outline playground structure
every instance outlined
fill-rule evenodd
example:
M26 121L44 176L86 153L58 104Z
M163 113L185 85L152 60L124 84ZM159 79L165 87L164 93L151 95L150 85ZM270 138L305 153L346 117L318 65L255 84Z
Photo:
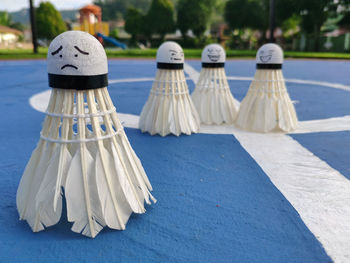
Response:
M102 11L100 7L96 5L87 5L79 10L79 24L73 27L74 30L78 30L90 33L90 34L95 36L101 43L108 42L115 46L125 49L127 48L127 45L118 41L114 38L108 37L109 33L109 27L108 23L102 22Z

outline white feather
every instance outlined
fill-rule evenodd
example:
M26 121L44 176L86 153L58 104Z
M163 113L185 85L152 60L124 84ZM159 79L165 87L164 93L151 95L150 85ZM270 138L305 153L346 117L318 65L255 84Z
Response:
M294 107L288 94L282 72L281 70L265 70L257 70L253 81L250 86L246 96L241 103L238 115L236 121L236 125L242 129L259 132L281 131L288 132L297 128L298 122L297 116Z
M22 220L26 220L35 233L44 229L45 224L50 225L50 216L53 213L47 212L42 212L44 218L41 224L41 215L38 211L36 204L36 197L41 185L43 181L51 159L56 147L55 143L47 142L40 138L38 145L34 151L26 167L18 188L16 202L18 211ZM59 119L48 115L45 119L42 132L43 136L50 136L53 138L58 138L58 131L60 123ZM61 94L56 91L53 91L49 100L48 111L60 113L62 109L63 98Z
M21 180L17 195L17 204L21 219L26 219L34 231L39 231L58 222L62 211L62 202L61 189L63 185L67 204L67 213L68 221L73 222L72 231L91 237L95 237L105 225L115 229L124 229L127 222L132 212L139 213L145 213L144 203L157 202L150 193L152 188L140 161L133 150L124 132L106 88L94 90L76 91L53 89L48 109L49 113L45 120L42 132L43 136L32 155ZM93 114L89 118L80 116L85 114ZM76 119L78 128L72 130ZM74 107L74 95L76 95L76 107ZM85 94L87 99L87 103L83 103ZM111 136L107 139L101 139L103 136ZM102 129L101 124L105 126L106 132ZM86 125L92 123L92 129ZM101 113L103 117L97 117Z
M154 82L148 99L140 114L139 127L142 132L149 132L151 135L158 134L165 136L171 133L178 136L182 133L189 134L198 132L200 123L198 114L195 108L191 106L192 102L188 94L188 89L183 70L167 70L159 69L156 74L156 78Z
M105 225L102 213L102 208L97 191L95 166L94 168L95 162L85 147L81 148L76 153L73 158L67 174L65 189L65 194L67 205L67 217L69 222L73 222L72 231L94 238L102 229Z
M36 225L43 225L47 227L51 226L57 223L61 217L62 205L62 197L60 193L61 185L60 183L58 187L59 195L55 196L56 190L56 183L58 175L58 172L60 169L62 174L66 174L72 158L70 154L66 148L56 147L55 151L52 157L41 184L35 199L36 203ZM64 151L65 158L65 163L63 168L62 160L59 155Z
M234 102L234 98L230 90L224 68L202 68L199 78L194 91L191 95L194 105L198 111L201 122L207 124L215 124L219 125L224 123L229 124L233 124L237 114L237 108Z

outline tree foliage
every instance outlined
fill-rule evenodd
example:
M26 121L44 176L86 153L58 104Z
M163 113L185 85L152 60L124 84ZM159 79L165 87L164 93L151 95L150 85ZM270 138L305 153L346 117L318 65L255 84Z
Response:
M301 24L302 29L307 33L319 33L321 27L328 17L331 5L333 2L333 0L304 0L299 2L299 7L301 14L302 19Z
M58 35L63 32L67 30L66 24L64 22L61 15L50 2L41 2L39 6L36 11L36 20L38 33L38 37L41 38L51 40Z
M270 0L229 0L226 4L224 16L226 21L231 29L243 29L248 28L262 30L264 31L268 29L269 25L269 20ZM282 26L283 22L298 12L298 8L297 4L295 0L275 0L275 26Z
M14 23L11 16L8 12L4 11L0 11L0 25L9 26L7 27L13 28L18 30L23 31L24 27L21 23L15 22Z
M195 0L197 1L189 0L179 0L178 4L177 13L177 25L181 32L184 37L186 37L187 31L191 30L196 37L200 39L202 38L210 23L212 17L213 11L216 5L217 0Z
M350 29L350 1L346 0L340 0L339 3L340 8L340 12L343 17L342 18L338 23L338 24L340 27L344 27L348 29Z
M4 11L0 11L0 25L9 26L10 26L10 24L12 23L11 16L7 13L9 12Z
M170 33L175 31L174 10L174 6L170 0L152 0L150 8L144 19L144 23L147 28L143 28L146 30L143 30L146 35L153 34L158 34L162 37L160 38L164 40L165 34Z
M301 28L303 32L304 32L314 39L314 46L313 50L318 52L319 46L319 39L321 28L324 23L327 19L331 13L334 1L332 0L304 0L299 2L299 8L301 16Z
M126 32L127 32L132 35L132 41L136 41L137 40L137 36L141 34L142 32L142 26L144 17L140 10L133 7L130 7L127 12L126 16L125 27Z
M95 4L101 7L102 10L103 20L114 20L119 19L126 18L128 11L129 7L133 7L140 10L144 13L146 13L148 7L151 2L151 0L95 0L94 3Z

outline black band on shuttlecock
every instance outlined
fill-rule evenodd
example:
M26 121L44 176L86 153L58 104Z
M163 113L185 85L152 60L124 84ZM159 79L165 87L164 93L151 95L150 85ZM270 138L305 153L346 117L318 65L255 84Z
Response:
M183 63L163 63L157 62L157 68L160 69L183 69Z
M205 68L223 68L225 65L225 63L206 63L202 62L202 67Z
M53 88L66 89L83 90L96 89L106 87L108 86L108 79L107 74L96 75L88 76L64 75L60 75L48 73L49 86Z
M282 64L264 64L258 63L257 65L256 63L256 68L259 69L282 69Z

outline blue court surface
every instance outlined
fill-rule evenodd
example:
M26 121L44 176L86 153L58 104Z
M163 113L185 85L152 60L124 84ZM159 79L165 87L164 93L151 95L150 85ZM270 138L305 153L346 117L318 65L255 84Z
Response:
M70 231L71 225L63 214L59 224L38 233L33 233L27 223L19 220L16 205L16 191L25 166L38 141L44 114L34 109L29 103L30 97L49 89L47 83L46 61L0 61L0 108L1 112L0 139L0 262L334 262L350 262L349 221L350 199L339 207L321 200L317 204L320 208L314 209L313 201L304 198L307 191L303 187L303 182L292 191L280 180L274 179L265 165L273 165L279 162L278 157L271 161L255 158L237 134L214 134L202 133L191 135L159 137L141 133L138 129L125 127L126 133L136 153L141 160L154 189L153 194L158 201L154 205L146 207L147 213L140 215L132 215L125 231L116 231L106 228L93 240ZM303 122L328 119L350 115L350 63L341 61L286 60L283 69L286 79L317 81L321 85L287 81L288 91L295 105L299 120ZM110 60L109 65L109 80L130 79L126 82L111 83L108 90L119 113L139 115L150 91L152 81L143 78L154 78L156 70L154 60ZM312 132L283 135L283 140L290 140L322 163L344 188L339 187L346 193L350 176L350 128L337 131ZM253 77L255 70L255 60L233 60L226 63L226 72L229 77ZM249 87L249 80L231 78L229 82L234 98L242 100ZM336 209L343 221L336 225L341 229L336 233L328 233L327 226L332 230L332 219L327 220L329 209ZM201 65L200 60L188 60L187 64L199 73ZM190 93L194 88L192 76L186 71ZM322 175L323 181L331 184L334 180L326 172ZM288 145L279 145L283 152L289 152ZM326 186L322 185L314 191L323 192ZM337 202L342 198L338 196L331 200ZM337 240L338 232L345 235ZM301 163L298 167L302 174L303 168ZM325 198L338 193L330 192ZM339 89L331 84L341 84ZM315 177L319 175L316 166ZM273 152L272 146L268 151Z

